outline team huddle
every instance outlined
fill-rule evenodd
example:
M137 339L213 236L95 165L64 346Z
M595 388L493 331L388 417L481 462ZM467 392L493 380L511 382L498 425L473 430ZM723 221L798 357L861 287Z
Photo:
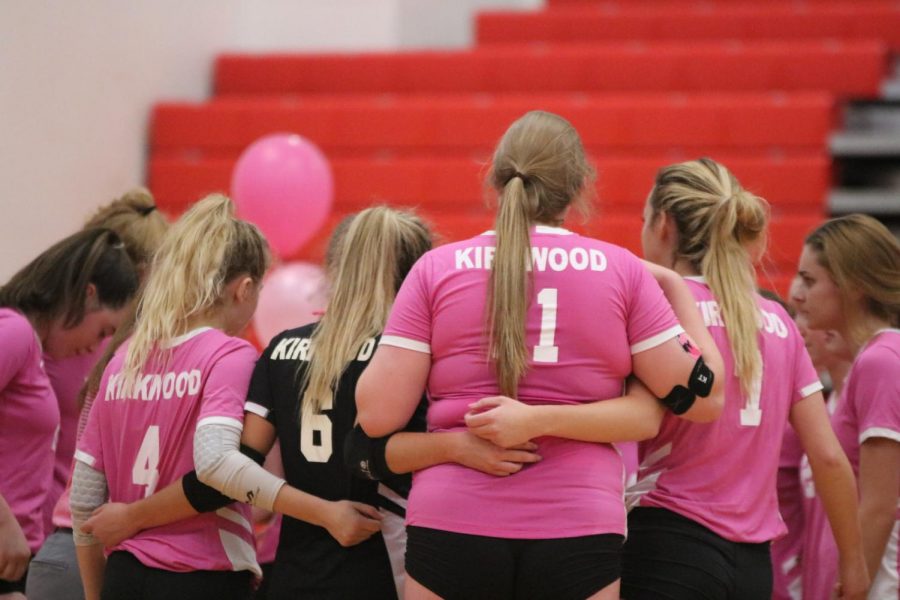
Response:
M146 191L131 192L96 214L82 231L52 246L0 288L0 599L243 599L254 598L641 599L900 598L900 376L900 244L881 223L858 214L825 222L808 236L787 301L759 293L755 269L766 252L769 206L708 157L660 168L643 212L643 260L615 245L564 229L571 210L585 210L594 175L575 128L557 115L534 110L512 124L496 147L487 181L497 194L495 228L473 238L434 247L430 227L412 211L379 205L346 218L333 232L325 260L330 299L320 320L277 334L261 353L239 336L253 316L270 258L267 242L254 225L236 218L231 201L218 194L202 199L169 227Z

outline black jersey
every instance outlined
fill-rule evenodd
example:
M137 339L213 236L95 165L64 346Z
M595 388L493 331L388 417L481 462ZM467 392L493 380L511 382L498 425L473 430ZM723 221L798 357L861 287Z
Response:
M372 337L362 345L355 359L345 369L330 407L326 405L321 412L306 420L301 419L300 384L310 356L310 338L317 324L311 324L281 333L272 340L258 361L252 377L246 410L264 417L276 427L287 484L327 500L352 500L374 505L379 505L378 482L365 480L355 476L344 466L343 442L356 420L355 387L359 377L375 351L377 339ZM359 545L348 548L341 547L326 529L285 516L269 590L270 598L396 598L396 591L387 553L382 536L378 533Z

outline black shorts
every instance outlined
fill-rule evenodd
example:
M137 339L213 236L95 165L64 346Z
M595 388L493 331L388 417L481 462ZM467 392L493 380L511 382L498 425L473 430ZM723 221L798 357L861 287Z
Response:
M769 543L741 543L729 541L694 521L671 511L660 508L638 507L630 512L628 520L629 534L623 551L622 597L631 600L768 600L772 593L772 574Z
M409 577L445 599L490 600L516 599L523 600L551 599L556 600L581 600L603 589L620 578L623 536L610 534L554 539L507 539L456 533L412 526L407 526L406 570Z
M206 571L174 572L145 566L133 555L124 551L115 551L108 557L101 596L102 600L139 600L143 599L186 600L248 600L251 595L253 577L249 571Z

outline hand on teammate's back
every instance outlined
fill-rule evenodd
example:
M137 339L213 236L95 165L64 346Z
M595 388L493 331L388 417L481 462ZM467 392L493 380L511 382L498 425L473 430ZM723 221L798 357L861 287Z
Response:
M344 547L354 546L364 541L380 530L382 517L376 508L366 504L345 500L332 502L325 527L340 545Z
M541 456L535 452L539 446L531 442L527 442L510 448L505 448L469 432L461 432L458 447L454 461L467 467L495 476L506 476L519 472L525 465L541 461Z

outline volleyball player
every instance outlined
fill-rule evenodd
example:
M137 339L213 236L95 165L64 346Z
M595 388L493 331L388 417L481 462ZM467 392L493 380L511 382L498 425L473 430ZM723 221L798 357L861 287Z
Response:
M495 231L431 251L416 263L400 290L375 356L356 387L360 425L371 436L387 435L406 424L427 386L429 431L465 430L469 407L487 395L473 410L488 414L500 409L512 418L527 414L535 429L516 429L515 440L496 437L503 445L520 443L535 434L542 459L509 477L493 477L459 465L444 464L416 472L408 506L407 598L618 598L619 556L625 526L622 499L622 461L611 444L593 444L654 435L663 409L644 388L620 399L624 380L633 370L655 394L666 399L674 409L701 420L716 418L720 397L710 390L712 375L688 340L679 343L680 326L657 283L636 258L621 248L573 234L559 227L571 205L581 202L592 175L577 132L561 116L532 111L513 123L495 151L490 180L500 197ZM492 437L495 426L469 414L473 432ZM526 406L500 394L540 406Z
M664 167L658 174L645 209L642 239L646 259L672 268L686 278L725 361L726 406L720 419L704 425L665 416L659 436L641 443L639 480L630 492L629 537L624 551L623 596L630 599L768 599L773 591L769 542L786 531L777 509L776 478L782 435L788 418L799 435L828 508L828 516L841 550L841 577L847 597L860 598L868 584L860 546L852 472L830 428L818 377L793 322L780 305L756 294L754 264L765 250L768 209L765 201L746 191L724 166L707 158Z
M119 238L110 230L93 228L72 235L51 247L13 276L0 290L0 454L4 458L0 463L0 597L14 597L24 591L26 570L32 554L37 551L45 537L43 507L53 477L54 441L60 417L56 398L43 365L43 354L59 359L92 352L103 338L114 332L124 317L128 302L137 289L137 273Z
M72 465L79 416L85 403L79 392L106 348L105 340L95 351L60 360L44 355L44 366L58 402L61 420L57 441L53 482L44 505L44 515L47 537L30 565L26 585L26 595L31 600L83 600L83 594L72 535L68 494L65 490L71 478ZM111 229L120 237L140 277L144 275L154 252L159 245L168 225L164 217L157 211L152 195L144 188L136 188L97 210L87 221L84 228L103 227ZM129 334L133 318L129 317L120 325L123 334Z
M859 495L859 514L866 565L872 580L869 598L898 598L898 541L900 517L898 497L900 486L900 379L897 374L900 358L900 245L887 229L872 217L851 215L826 222L809 235L800 258L798 272L800 281L791 298L811 329L837 330L849 347L853 362L831 420L835 432L857 475ZM811 505L806 551L815 561L805 561L803 569L803 588L808 597L819 597L828 594L842 573L843 563L839 561L820 515L825 501L824 491L816 480L815 493L818 501Z
M250 344L234 336L244 328L255 310L261 282L269 260L266 242L253 225L235 219L232 202L221 196L211 196L197 203L173 226L156 255L141 301L133 335L107 366L85 430L78 445L70 502L79 562L87 598L125 598L248 598L253 574L259 575L247 507L236 505L139 534L112 548L107 562L101 546L80 529L87 517L107 499L126 501L149 495L160 485L166 485L197 465L206 466L206 448L222 425L241 427L247 387L257 354Z

